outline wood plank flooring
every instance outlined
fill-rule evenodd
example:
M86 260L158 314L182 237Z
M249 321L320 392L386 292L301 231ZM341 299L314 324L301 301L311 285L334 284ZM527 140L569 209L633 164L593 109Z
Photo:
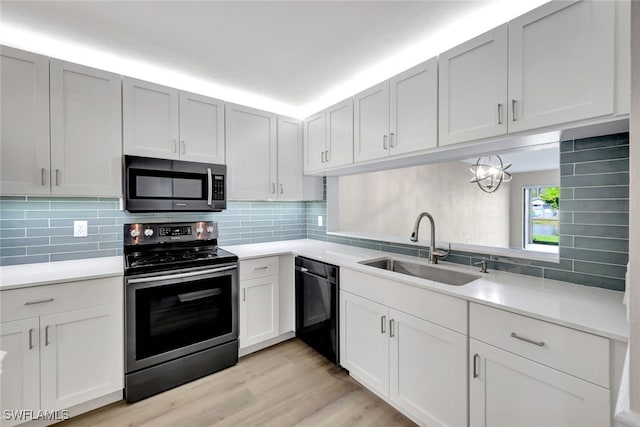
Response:
M236 366L133 404L119 402L60 423L56 427L94 426L99 427L138 426L142 427L183 426L195 427L214 426L416 426L413 422L357 383L343 371L330 363L297 338L283 343L242 358Z

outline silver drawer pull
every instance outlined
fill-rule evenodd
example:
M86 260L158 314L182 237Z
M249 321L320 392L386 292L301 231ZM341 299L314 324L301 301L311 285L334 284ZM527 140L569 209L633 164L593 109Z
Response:
M31 301L28 301L23 304L26 306L40 304L44 303L53 302L54 300L54 298L49 298L47 299Z
M381 333L384 334L386 333L386 316L382 315L384 316L381 316Z
M256 267L253 269L257 271L260 270L265 270L269 267L266 266L262 266L264 267Z
M395 329L394 324L395 326L395 321L396 320L392 319L390 321L390 337L394 337L395 335Z
M523 337L519 335L514 332L512 332L510 336L513 338L518 339L523 341L537 346L542 347L546 344L542 341L537 341L529 339L530 338Z
M29 337L28 335L29 341L29 345L28 349L31 350L32 350L34 346L33 345L33 328L29 329Z
M475 353L473 357L473 378L478 378L479 376L478 362L479 360L479 354Z
M45 328L45 346L48 346L50 344L49 337L49 327L48 324Z

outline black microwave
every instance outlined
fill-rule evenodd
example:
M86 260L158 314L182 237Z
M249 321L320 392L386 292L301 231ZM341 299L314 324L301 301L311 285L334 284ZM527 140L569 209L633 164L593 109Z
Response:
M185 161L162 159L125 155L124 191L125 199L125 209L130 212L172 212L176 211L193 212L218 212L226 208L226 165L212 164Z

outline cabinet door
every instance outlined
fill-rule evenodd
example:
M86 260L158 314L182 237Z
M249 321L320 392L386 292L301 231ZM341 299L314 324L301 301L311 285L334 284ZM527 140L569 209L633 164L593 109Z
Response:
M178 114L179 104L179 90L131 78L123 77L123 124L124 154L170 159L178 159L179 118Z
M505 24L439 55L439 145L441 146L506 134L507 128L507 49L508 25Z
M519 426L524 427L555 426L571 427L610 426L610 390L601 387L473 339L470 339L469 378L470 386L470 426L505 427Z
M353 163L353 99L350 98L331 107L326 110L326 149L327 151L325 161L328 167L334 167L346 165Z
M509 111L509 132L525 130L611 114L614 110L615 2L586 0L577 2L551 2L509 22Z
M38 318L30 318L23 320L0 323L0 349L7 352L2 364L2 372L0 376L0 400L2 404L2 410L38 410L40 406L39 337L39 327ZM5 427L16 425L19 421L6 420L5 417L0 416L0 426Z
M354 161L359 162L381 158L389 155L389 81L385 81L354 96Z
M50 193L49 94L49 58L1 46L0 74L1 100L0 115L0 185L2 194L38 195Z
M279 332L279 305L278 276L269 276L261 278L241 281L240 284L241 291L240 314L240 348L244 348L278 336Z
M282 117L277 117L277 150L278 182L277 187L278 199L283 200L303 200L304 196L303 165L303 122L299 120Z
M225 164L224 115L224 102L220 100L186 92L179 92L180 104L179 112L180 122L180 158L184 160L218 164Z
M436 147L438 135L437 128L438 88L437 84L438 66L437 58L435 57L394 77L390 81L390 124L389 145L390 155L408 153Z
M434 426L464 426L467 422L467 336L392 309L390 313L391 320L390 331L391 337L390 346L390 401L425 425Z
M41 333L41 385L42 409L57 410L75 405L123 389L123 321L122 304L112 304L40 317Z
M324 111L310 117L305 120L304 151L304 173L321 170L325 168L326 135L325 112Z
M74 64L52 59L50 64L51 100L51 186L53 194L72 195L110 196L117 197L122 194L122 151L121 76Z
M229 199L260 200L277 198L276 184L277 178L277 159L276 118L274 114L242 106L231 104L226 104L227 166L227 174L229 185Z
M388 334L389 318L389 309L385 306L341 290L340 295L340 363L356 379L368 388L386 398L389 394L389 338Z

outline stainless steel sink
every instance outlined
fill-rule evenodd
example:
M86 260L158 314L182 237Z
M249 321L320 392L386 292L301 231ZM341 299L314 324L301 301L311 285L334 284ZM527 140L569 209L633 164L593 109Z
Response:
M459 286L464 285L479 278L479 276L462 272L454 271L417 263L397 260L390 258L377 259L359 262L360 264L395 272L450 285Z

